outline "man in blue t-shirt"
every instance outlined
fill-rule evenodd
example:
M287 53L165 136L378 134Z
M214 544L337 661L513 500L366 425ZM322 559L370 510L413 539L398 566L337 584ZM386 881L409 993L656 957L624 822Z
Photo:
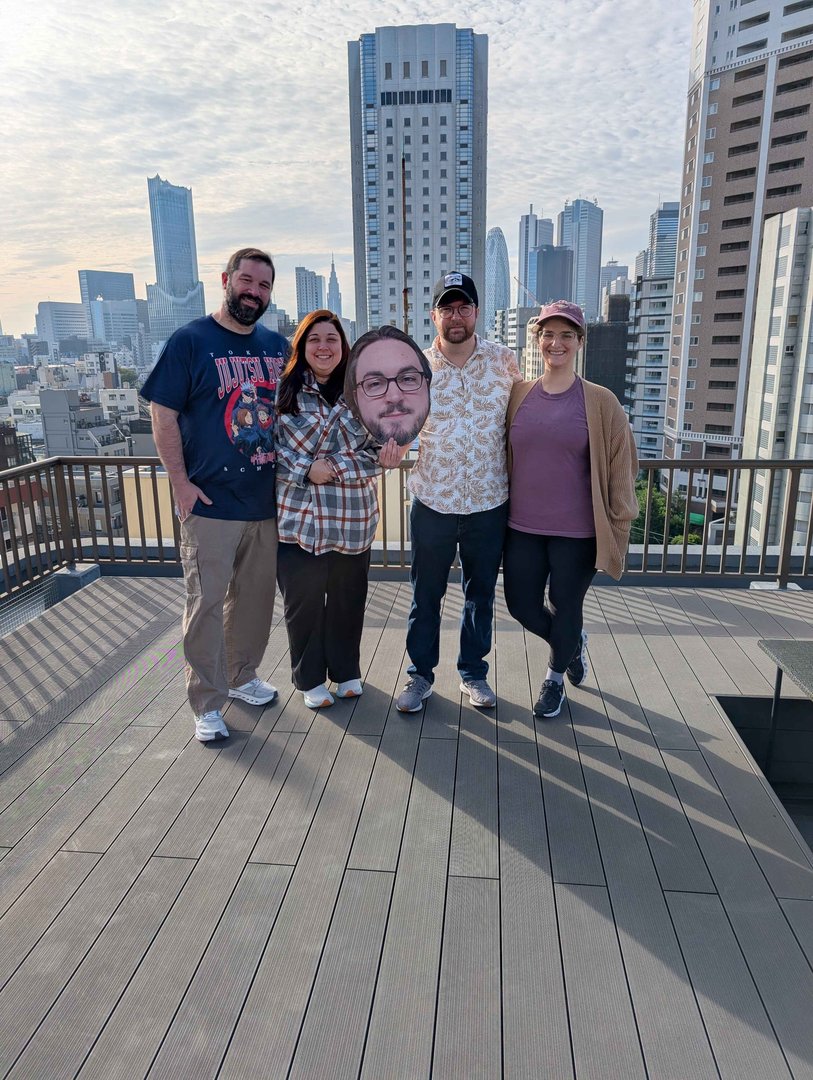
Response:
M224 296L220 311L185 325L170 337L141 392L150 403L155 443L170 480L181 531L181 556L186 586L186 603L183 626L188 698L195 714L196 737L203 742L229 737L221 709L230 696L260 706L276 698L277 690L256 675L270 632L275 594L277 542L273 425L276 384L289 351L286 339L256 324L268 306L275 273L270 255L256 248L244 248L232 255L222 276Z

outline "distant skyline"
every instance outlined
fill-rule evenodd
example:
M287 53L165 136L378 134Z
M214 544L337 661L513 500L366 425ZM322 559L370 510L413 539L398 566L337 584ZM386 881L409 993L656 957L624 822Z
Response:
M39 300L79 301L79 268L133 272L138 298L155 278L146 177L156 174L193 190L200 275L210 311L220 305L220 273L231 250L252 243L269 248L277 265L276 304L296 313L295 265L304 265L327 277L333 251L345 312L355 312L346 43L382 25L453 22L489 37L488 228L500 227L508 238L511 273L516 273L517 223L531 202L553 217L569 198L597 198L605 213L603 256L632 264L648 237L649 217L662 200L679 198L690 52L691 0L627 0L622 6L608 0L516 0L496 8L482 0L440 15L429 3L397 2L385 9L366 0L261 1L249 9L215 0L176 0L170 7L155 0L122 0L113 7L45 0L35 7L8 0L2 11L0 117L4 138L4 165L0 179L0 321L6 334L32 331Z

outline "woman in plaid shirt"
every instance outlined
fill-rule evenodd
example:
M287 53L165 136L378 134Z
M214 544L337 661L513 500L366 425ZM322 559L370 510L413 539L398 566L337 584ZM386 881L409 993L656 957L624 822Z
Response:
M279 543L278 574L290 646L293 681L309 709L333 705L334 698L325 684L328 678L336 682L336 695L344 698L361 695L359 652L366 596L371 546L379 517L377 479L382 463L389 468L402 453L388 445L382 450L351 413L342 395L349 348L339 317L326 310L315 310L301 321L293 340L291 355L281 377L277 395L275 435Z

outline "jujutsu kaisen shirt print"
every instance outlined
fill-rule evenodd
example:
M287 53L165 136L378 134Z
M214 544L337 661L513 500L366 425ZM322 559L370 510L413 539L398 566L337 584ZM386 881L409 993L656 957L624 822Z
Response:
M234 520L261 520L275 515L274 399L278 380L288 354L288 344L282 336L257 325L249 336L228 331L210 316L190 323L171 336L142 390L143 397L177 411L188 477L212 499L211 507L198 500L192 512L201 516Z

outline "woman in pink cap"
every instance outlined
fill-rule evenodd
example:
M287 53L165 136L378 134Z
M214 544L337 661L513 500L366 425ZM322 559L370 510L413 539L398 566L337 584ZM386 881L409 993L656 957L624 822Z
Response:
M620 579L632 521L639 515L634 486L638 468L635 446L627 416L612 391L578 377L574 368L586 334L582 309L566 300L545 304L527 332L535 334L545 366L541 378L514 384L507 415L508 460L510 476L509 518L503 561L505 595L509 612L527 629L544 639L550 646L549 666L533 711L536 717L553 717L559 714L564 696L564 675L578 686L587 675L587 635L583 628L583 601L597 568Z

